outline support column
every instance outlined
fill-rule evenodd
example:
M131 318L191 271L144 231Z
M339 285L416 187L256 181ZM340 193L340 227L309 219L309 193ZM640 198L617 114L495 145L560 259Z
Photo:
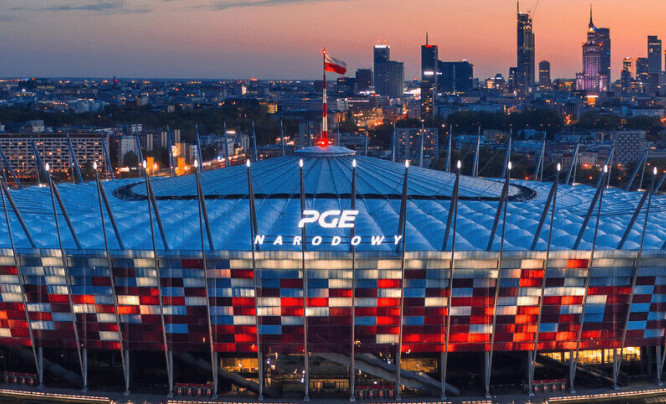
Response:
M477 141L475 151L474 158L473 162L472 177L476 177L475 178L479 176L479 160L480 146L481 130L481 126L479 126L478 131Z
M447 172L451 172L452 150L454 132L453 129L453 125L449 125L449 134L447 144L447 151L446 164L445 171ZM406 145L407 143L407 138L405 141Z
M574 351L569 351L569 377L570 393L572 394L576 394L575 385L574 387L575 375L575 366Z
M88 365L87 348L83 348L82 351L82 358L83 370L82 374L83 378L83 387L82 391L87 393L88 389Z
M307 240L307 233L305 224L302 228L301 237L301 266L303 281L303 307L304 311L303 315L304 327L304 401L309 403L309 360L308 337L307 305L308 287L308 279L305 259ZM300 202L301 212L304 212L306 206L305 195L304 173L303 171L304 161L300 158L299 163L300 189Z
M618 380L620 367L620 363L618 355L618 348L614 348L613 351L613 389L617 391L619 390L618 384ZM621 358L622 353L622 349L620 355Z
M250 160L246 160L248 189L248 196L250 215L250 235L251 257L253 275L254 287L255 317L256 336L257 350L259 387L258 400L263 401L263 395L264 381L263 372L264 368L263 355L263 349L261 343L261 337L259 315L258 295L259 283L259 272L256 266L256 257L255 236L257 232L258 225L257 223L256 204L250 167L251 163ZM256 138L254 131L254 121L253 123L253 134L255 140ZM255 143L255 160L256 158L256 141Z
M628 226L621 243L626 239L642 207L642 203L647 195L647 205L645 218L641 235L641 239L638 252L633 264L633 274L631 284L630 296L628 300L626 316L622 333L621 348L622 352L626 346L626 340L630 317L633 303L637 280L640 270L640 262L642 257L642 253L647 227L649 223L649 218L652 196L652 191L655 185L658 172L656 167L654 167L652 180L649 187L645 192ZM613 371L614 389L618 390L617 383L622 362L622 354L614 363Z
M146 161L143 161L142 164L145 180L147 199L147 207L149 215L149 225L151 237L152 249L158 287L157 287L160 310L160 317L162 329L163 342L165 355L169 386L168 396L169 398L173 396L173 363L172 352L169 351L165 325L164 310L164 306L161 287L161 278L158 254L156 244L153 220L153 213L151 207L151 199L156 203L152 206L157 209L157 204L153 197L150 181L146 168ZM163 235L164 248L168 249L166 242L166 238Z
M67 259L62 240L56 206L55 196L54 195L55 185L50 176L47 163L45 170L50 191L54 218L54 223L56 230L63 269L65 273L67 291L68 293L68 301L70 308L71 321L76 343L76 348L82 377L84 373L83 359L81 350L82 346L79 335L78 328L76 322L76 314L74 311L71 288L71 281ZM65 217L68 217L66 213L65 206L61 203L60 207ZM84 382L83 389L87 388L84 377ZM73 228L70 228L74 237L75 235ZM77 241L77 246L79 245Z
M527 351L529 352L526 352L527 367L528 393L529 397L533 397L534 395L533 389L534 375L534 366L535 366L534 362L532 358L532 352Z
M41 386L42 373L37 356L36 349L36 342L32 328L25 290L25 285L21 267L21 262L17 252L12 231L11 224L8 214L7 204L4 195L7 194L7 200L13 203L9 192L8 187L4 181L0 180L0 199L1 197L6 223L7 229L6 229L11 245L14 262L17 272L16 276L19 284L23 306L31 344L31 348L35 364L36 371L40 379L40 384ZM23 222L18 210L15 210L16 217L22 224ZM34 248L34 244L27 231L26 230L26 234Z
M663 386L662 380L662 375L663 367L664 363L662 359L662 347L658 345L656 348L656 356L655 360L657 377L657 382L659 386Z
M401 394L400 396L401 388L401 344L398 344L396 352L395 363L395 373L396 383L395 387L396 391L395 398L396 401L401 401Z
M579 234L573 249L577 249L587 225L589 219L596 203L596 196L598 195L599 204L598 204L596 221L594 231L592 247L590 253L590 257L588 261L586 278L584 286L584 294L582 300L582 307L577 335L575 354L572 358L571 379L571 388L572 394L575 392L574 385L577 363L584 325L585 325L585 314L590 283L596 246L596 242L598 233L604 194L604 179L608 172L608 166L604 165L602 173L599 179L596 195L591 204L587 215Z
M218 387L218 374L215 359L216 357L214 335L211 320L211 316L209 290L209 284L207 258L204 237L204 218L211 250L213 246L212 236L210 230L205 202L205 198L200 178L200 174L197 168L197 161L195 161L195 171L196 185L198 197L198 215L200 232L202 261L202 266L205 284L206 314L207 320L211 366L213 384L213 397L217 397Z
M449 218L447 222L442 249L445 250L447 242L450 225L452 220L452 236L451 253L449 265L449 274L447 286L449 290L447 297L446 310L446 325L444 346L444 350L441 356L440 369L441 395L441 400L446 400L446 387L448 356L448 347L450 334L451 318L451 302L453 287L452 288L454 266L454 262L456 247L457 225L457 213L458 197L461 168L461 162L459 159L457 163L456 180L454 184L454 189L449 209Z
M40 346L38 349L37 362L38 360L38 373L39 383L38 388L40 389L44 388L43 378L44 370L43 348Z
M356 268L355 246L351 243L352 263L352 282L351 287L352 291L351 304L351 344L349 381L350 385L350 402L355 402L355 354L355 296L356 276L355 272ZM351 196L351 210L356 210L356 170L357 162L355 158L352 162L352 173ZM355 234L355 230L352 226L350 230L350 240L354 238Z
M419 167L423 167L424 147L424 122L422 121L420 137L420 144L419 163Z
M173 395L174 380L173 371L171 370L168 374L169 393L169 397L172 397ZM173 351L169 350L167 354L168 359L169 369L174 369L173 368Z
M97 162L93 163L93 168L95 172L95 177L101 222L101 226L105 247L105 252L108 265L109 277L114 303L115 317L115 321L118 333L118 339L122 366L124 374L127 374L127 365L125 359L124 348L125 350L123 335L118 307L119 307L114 274L113 276L113 263L110 252L108 239L106 231L106 224L103 211L102 202L102 194L103 188L99 179L97 168ZM109 205L107 205L109 215L113 220L113 215ZM129 383L126 379L126 391L129 392ZM119 246L123 249L122 243L119 242Z
M401 243L400 247L401 257L401 277L400 282L401 286L400 301L400 310L398 344L396 354L395 395L396 401L400 401L401 397L400 393L401 387L401 371L400 366L401 362L403 335L404 307L405 264L406 234L406 223L408 195L408 184L409 160L406 159L401 200L401 206L400 210L398 232L401 237Z
M484 355L484 364L485 386L485 397L488 399L492 398L491 397L489 391L489 385L491 374L491 365L492 367L491 358L491 352L485 350Z
M257 354L258 358L258 373L259 393L257 399L259 402L264 400L263 392L264 382L265 384L264 377L264 368L263 353L261 349L259 349ZM217 352L215 355L217 361ZM217 363L215 366L217 371Z
M443 352L440 355L440 372L441 392L440 399L443 401L447 399L446 394L446 373L445 368L447 360L446 354L447 353Z
M130 352L127 350L123 352L120 354L124 355L125 368L124 369L124 374L125 390L124 395L127 396L130 394Z
M580 143L577 143L576 146L574 153L572 157L571 162L567 170L566 178L565 180L565 184L568 185L569 184L571 179L572 173L575 169L579 151ZM575 172L573 175L575 182Z
M528 368L528 394L530 397L534 395L533 389L534 375L538 350L540 327L542 317L544 294L546 285L548 268L554 222L555 211L557 200L557 188L559 183L561 167L559 162L556 167L556 179L552 185L550 193L532 245L532 251L536 248L542 225L546 218L547 213L552 198L552 210L550 219L550 223L547 246L543 266L543 274L540 288L539 301L539 307L537 321L537 325L533 350L530 357L530 362Z
M496 333L495 331L497 318L496 314L502 277L502 264L505 236L506 221L508 201L505 199L503 209L503 215L501 233L501 238L497 269L497 275L493 305L493 315L491 329L491 337L489 351L487 354L485 386L486 393L486 397L490 398L489 388L490 387L492 363L493 359L495 338ZM505 188L508 189L509 185L512 167L511 160L507 164L506 171ZM492 246L492 238L490 241L490 246Z

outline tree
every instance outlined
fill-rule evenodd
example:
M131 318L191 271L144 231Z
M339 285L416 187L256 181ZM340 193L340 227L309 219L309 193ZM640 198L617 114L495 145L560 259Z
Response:
M84 181L87 180L94 179L95 177L95 172L93 168L93 162L91 161L86 161L85 163L80 166L81 176L82 176Z
M617 130L621 124L621 119L619 116L607 113L593 112L587 112L583 114L575 125L578 128L584 129L605 130Z
M123 165L129 167L138 167L139 163L137 154L135 152L131 151L126 153L123 157Z
M152 151L147 152L147 156L153 157L160 167L169 167L169 162L168 151L166 147L156 146L158 147L154 147Z
M340 123L340 130L341 132L350 133L356 133L359 129L354 120L351 112L350 112L345 115L345 119Z

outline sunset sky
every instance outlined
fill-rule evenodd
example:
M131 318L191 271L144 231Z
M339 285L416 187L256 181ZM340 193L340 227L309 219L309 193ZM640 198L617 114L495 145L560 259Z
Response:
M381 39L392 46L392 59L405 62L405 78L417 77L420 64L420 47L428 30L431 42L439 45L440 59L448 61L466 59L474 64L475 76L483 79L499 72L506 76L509 66L515 66L516 4L513 0L89 0L1 0L0 8L0 76L55 76L189 78L318 78L321 70L321 48L325 45L331 54L346 61L352 75L356 68L372 66L372 46ZM585 40L589 6L589 0L540 0L534 14L537 60L550 59L554 77L573 77L581 68L581 42ZM594 17L597 27L611 27L613 80L618 78L623 56L646 56L647 35L657 35L666 39L666 0L595 0ZM520 7L525 10L535 7L537 0L523 0Z

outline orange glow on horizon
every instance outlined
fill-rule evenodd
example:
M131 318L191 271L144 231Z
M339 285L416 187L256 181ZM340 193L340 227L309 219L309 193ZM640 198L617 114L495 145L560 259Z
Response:
M23 77L47 76L194 77L317 79L321 71L321 59L318 55L324 44L349 65L348 75L352 75L356 68L372 67L372 48L379 37L391 46L391 59L405 62L405 77L420 76L420 46L424 44L425 27L428 27L430 45L439 45L441 59L453 61L467 59L474 64L475 77L486 78L501 72L506 78L509 67L516 64L516 17L515 0L418 0L386 3L378 0L295 2L264 1L238 7L226 7L224 1L196 0L189 2L171 2L152 0L125 3L119 13L107 13L74 9L57 13L26 7L22 0L6 0L0 9L9 20L0 25L0 35L11 40L0 44L0 50L13 55L0 68L0 76ZM550 60L553 78L573 78L582 68L581 41L585 41L589 20L589 0L569 0L564 8L561 0L541 0L537 9L532 11L536 38L536 60ZM612 42L612 80L618 79L624 57L644 57L647 53L647 35L657 35L666 40L666 27L663 23L666 3L652 0L605 0L594 3L594 22L597 27L610 27ZM526 0L520 3L524 13L536 5L537 0ZM140 64L126 63L128 57L140 57ZM69 29L74 20L77 30ZM63 0L51 0L55 3L67 3Z

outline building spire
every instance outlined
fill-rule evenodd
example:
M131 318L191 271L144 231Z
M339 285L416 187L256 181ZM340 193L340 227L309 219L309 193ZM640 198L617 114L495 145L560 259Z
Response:
M517 14L520 14L520 0L517 0Z
M426 31L426 39L425 44L427 47L428 43L428 31Z
M590 28L594 27L593 18L593 10L592 1L590 1L590 17L589 26Z

